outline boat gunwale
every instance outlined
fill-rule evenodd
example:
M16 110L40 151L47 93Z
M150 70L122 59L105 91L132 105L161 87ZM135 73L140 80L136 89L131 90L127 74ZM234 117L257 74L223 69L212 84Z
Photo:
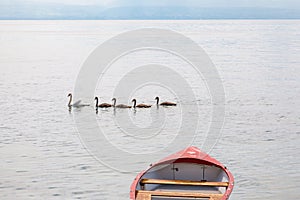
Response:
M203 152L199 149L196 147L192 146L169 156L159 161L154 164L149 166L146 170L141 171L136 177L133 182L130 188L130 200L135 200L136 196L136 187L137 185L140 181L143 176L150 170L157 166L165 164L180 163L188 163L203 164L217 167L221 169L225 172L228 177L228 182L229 184L221 200L225 200L228 199L233 189L234 183L234 178L230 171L222 164L218 161L207 154ZM191 152L197 152L194 154L188 154Z

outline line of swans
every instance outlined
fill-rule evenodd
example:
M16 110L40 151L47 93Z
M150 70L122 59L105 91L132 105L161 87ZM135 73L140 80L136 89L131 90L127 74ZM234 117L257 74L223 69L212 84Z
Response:
M143 104L137 104L136 98L131 101L133 104L132 106L123 104L116 104L116 98L113 98L112 100L112 104L107 103L103 103L99 104L99 99L98 97L94 97L96 98L94 99L96 104L95 103L96 108L107 108L111 107L116 108L149 108L153 105ZM90 104L85 104L81 103L81 100L79 100L74 103L72 103L72 95L70 92L68 95L69 99L68 106L69 108L73 107L80 108L78 107L90 106ZM164 106L175 106L178 104L171 102L165 102L159 103L159 97L157 97L155 98L156 102L156 105L159 106L159 105Z

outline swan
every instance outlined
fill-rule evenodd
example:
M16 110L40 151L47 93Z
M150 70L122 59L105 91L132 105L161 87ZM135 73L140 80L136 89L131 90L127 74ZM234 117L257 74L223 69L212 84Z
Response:
M97 107L104 108L112 107L112 105L107 103L102 103L98 105L98 101L99 101L98 97L95 97L94 101L95 99L96 103L96 105L95 105L97 109Z
M136 105L136 99L134 99L132 100L133 104L133 108L137 108L135 107L142 108L147 108L151 107L151 105L141 104Z
M76 102L72 104L71 105L72 101L72 95L70 92L67 97L69 97L68 107L76 107L77 108L85 106L89 106L91 104L81 104L81 100L79 100Z
M155 98L156 102L156 105L167 106L175 106L178 104L171 102L163 102L159 104L159 97L157 97Z
M116 105L116 98L113 98L112 101L113 101L113 105L111 105L115 108L130 108L132 107L124 104L120 104Z

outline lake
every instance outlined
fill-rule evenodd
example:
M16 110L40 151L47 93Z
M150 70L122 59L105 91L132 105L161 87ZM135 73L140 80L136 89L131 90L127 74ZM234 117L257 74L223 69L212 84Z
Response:
M137 173L162 158L181 149L188 144L199 147L224 164L232 173L235 179L235 186L230 200L251 199L298 199L300 195L299 189L300 169L300 37L300 20L260 20L252 21L240 20L154 21L2 21L0 23L0 81L0 103L1 107L0 120L0 189L1 199L129 199L129 191L130 185ZM90 54L99 46L105 52L99 56L99 63L106 59L114 49L104 49L103 43L115 36L141 28L150 28L170 30L189 38L203 49L211 60L216 70L215 74L222 85L221 93L214 91L207 83L209 76L201 76L193 66L177 54L163 50L147 48L134 50L110 63L93 88L87 79L82 91L89 90L103 102L111 103L113 97L117 97L117 103L132 105L131 99L136 98L138 103L154 104L151 109L99 109L95 112L93 98L86 99L75 94L74 101L81 98L83 102L90 103L90 107L67 109L68 93L73 93L78 82L77 77ZM158 95L162 101L172 101L177 103L177 107L156 109L154 99ZM184 47L186 43L175 40L171 47ZM212 122L220 125L220 131L213 132ZM213 109L219 106L221 110L213 117ZM134 41L126 41L129 46L145 40ZM220 94L217 102L213 100L213 93ZM195 49L181 53L194 55ZM142 35L147 42L148 35ZM164 45L163 40L156 42Z

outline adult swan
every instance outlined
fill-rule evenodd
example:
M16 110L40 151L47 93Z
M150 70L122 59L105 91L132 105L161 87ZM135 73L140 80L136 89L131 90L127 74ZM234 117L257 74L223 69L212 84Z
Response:
M89 104L83 104L82 105L81 100L79 100L72 104L72 95L70 92L68 95L69 98L68 107L71 107L69 108L73 107L77 108L85 106L89 106Z

